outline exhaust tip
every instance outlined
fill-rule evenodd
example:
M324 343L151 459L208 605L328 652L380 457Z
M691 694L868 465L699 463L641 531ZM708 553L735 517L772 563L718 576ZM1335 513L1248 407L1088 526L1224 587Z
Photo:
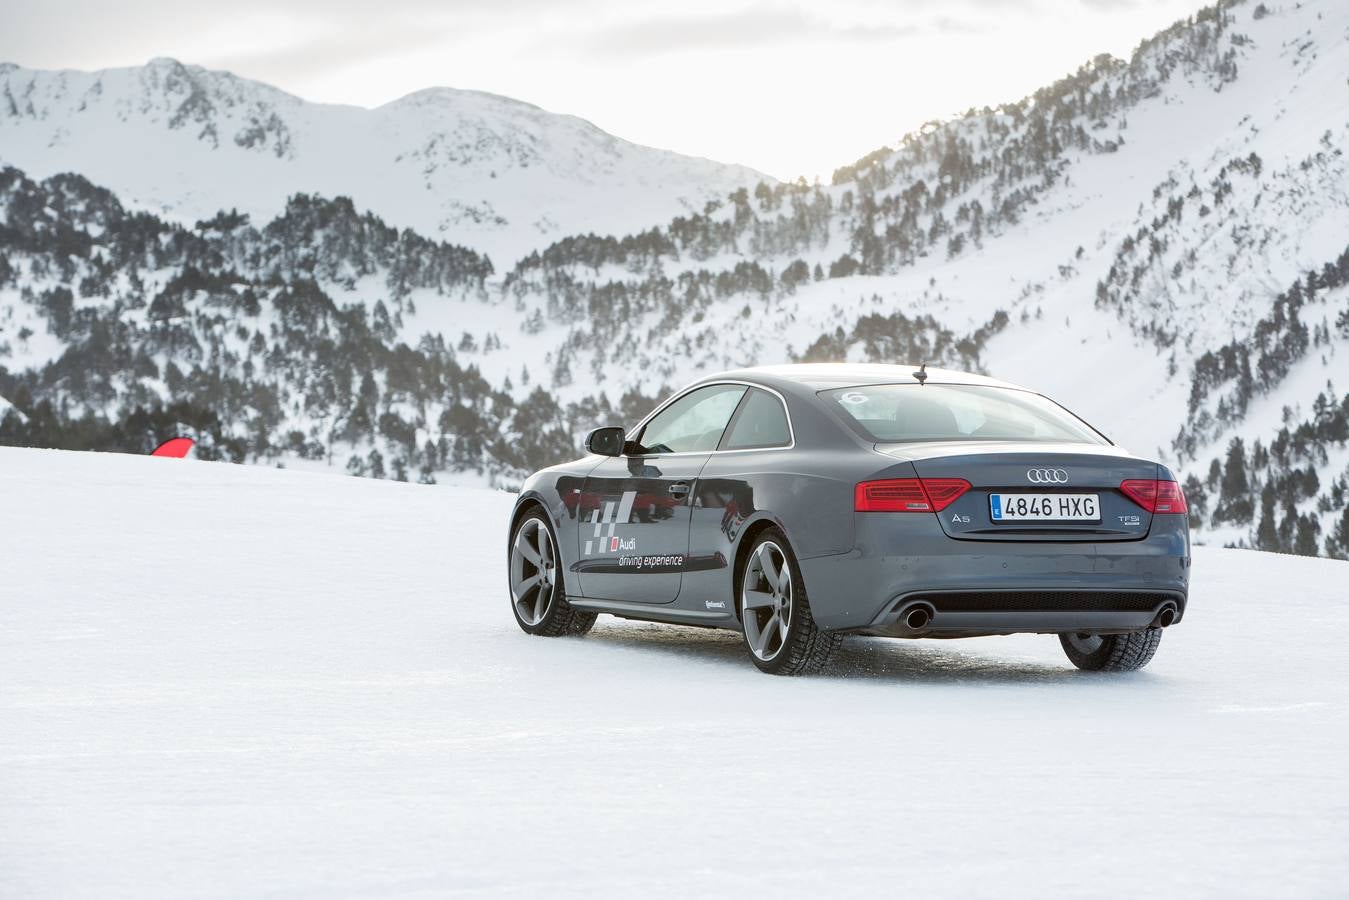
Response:
M1177 612L1176 608L1172 605L1168 605L1161 610L1156 619L1156 624L1163 628L1169 627L1176 620Z
M905 615L904 620L907 627L914 630L920 630L926 627L931 620L932 616L929 610L925 607L921 606L917 606L912 609Z

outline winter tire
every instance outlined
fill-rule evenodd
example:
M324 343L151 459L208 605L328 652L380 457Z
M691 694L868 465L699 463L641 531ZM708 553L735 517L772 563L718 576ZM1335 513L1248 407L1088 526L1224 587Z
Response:
M554 532L545 515L536 509L521 519L512 535L508 555L508 577L512 612L521 629L530 634L546 636L559 636L567 634L586 634L593 626L598 614L574 609L567 601L563 575Z
M805 586L797 563L784 534L777 527L770 527L757 535L745 559L738 586L737 603L741 616L743 638L751 658L759 669L770 674L795 675L818 671L829 664L841 643L841 635L820 630L813 620Z
M1115 672L1132 671L1144 668L1153 657L1160 643L1162 631L1159 627L1122 634L1104 635L1094 635L1082 633L1066 633L1060 635L1060 642L1069 660L1079 669L1087 671Z

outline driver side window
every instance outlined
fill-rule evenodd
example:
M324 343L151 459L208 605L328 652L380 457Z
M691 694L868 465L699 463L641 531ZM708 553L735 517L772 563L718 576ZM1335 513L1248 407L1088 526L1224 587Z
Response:
M668 406L647 423L637 440L637 454L651 454L693 452L710 452L716 449L727 423L746 391L746 386L723 384L700 388L686 394Z

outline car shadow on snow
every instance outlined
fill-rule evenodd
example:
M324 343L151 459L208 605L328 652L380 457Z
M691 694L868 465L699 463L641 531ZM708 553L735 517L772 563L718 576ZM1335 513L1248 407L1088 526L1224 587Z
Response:
M943 683L1064 684L1097 679L1097 674L1076 671L1066 659L1059 662L993 656L961 649L958 641L919 641L847 636L831 666L813 678L937 684ZM644 625L625 622L601 623L585 640L630 650L655 653L729 666L751 673L754 669L740 636L734 632L668 625ZM1148 678L1144 673L1131 673L1125 678Z
M1080 681L1087 673L1078 672L1066 659L1061 663L974 654L962 650L956 641L925 641L859 637L846 638L832 666L819 676L828 678L861 679L933 684L950 683L1053 684Z
M752 666L740 636L734 632L676 625L636 623L617 619L607 622L603 618L593 631L585 637L585 642L602 642L607 645L633 650L650 651L702 661L734 665Z

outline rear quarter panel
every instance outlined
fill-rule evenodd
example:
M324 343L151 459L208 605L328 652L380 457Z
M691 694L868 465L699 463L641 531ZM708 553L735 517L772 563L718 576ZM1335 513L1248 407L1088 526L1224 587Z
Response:
M798 560L841 557L854 549L854 491L856 483L869 477L913 476L913 464L887 457L851 433L825 410L813 391L797 385L780 384L791 417L795 446L789 449L714 453L700 475L692 512L689 559L676 605L690 610L718 609L721 602L734 614L734 566L747 534L760 522L769 521L783 530ZM818 593L827 604L828 585L807 584L814 598Z
M742 538L757 522L770 521L786 533L796 556L803 558L848 552L853 543L852 476L828 460L828 454L782 450L765 450L712 455L698 481L691 520L689 558L680 591L679 605L700 610L709 602L733 600L733 567Z

